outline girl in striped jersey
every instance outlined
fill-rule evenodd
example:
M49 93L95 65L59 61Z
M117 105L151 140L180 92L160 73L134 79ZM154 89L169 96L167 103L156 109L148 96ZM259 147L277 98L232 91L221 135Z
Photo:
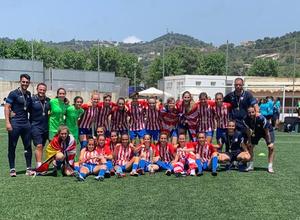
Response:
M123 134L121 137L121 143L120 143L115 146L115 150L113 155L115 160L115 168L117 176L118 177L125 177L125 175L123 172L132 170L130 175L137 176L138 176L137 170L138 166L139 158L134 156L134 152L135 148L133 144L129 142L129 138L128 134Z
M98 105L99 111L97 119L97 127L104 127L105 129L105 136L109 136L110 134L109 116L111 115L113 107L117 105L111 101L111 95L107 94L105 94L103 98L103 102L99 102Z
M160 131L162 132L166 132L171 139L173 145L177 144L178 129L177 128L179 119L178 115L178 111L175 105L175 99L173 98L169 98L168 97L166 106L161 109L160 112L159 116L161 124L161 127Z
M145 133L145 105L146 105L145 101L139 101L138 98L138 94L136 91L135 93L131 95L132 101L128 103L127 102L128 111L130 119L129 124L129 131L131 142L134 143L137 136L140 140L141 143Z
M91 95L91 104L82 104L82 108L84 109L84 113L82 114L81 119L79 125L79 132L80 136L79 137L80 139L81 149L85 147L87 144L87 136L90 135L94 136L96 118L98 117L98 113L99 111L97 106L99 101L99 94L95 93Z
M116 131L111 131L110 136L110 141L109 143L110 149L113 153L115 149L115 146L119 143L118 136Z
M79 160L79 171L75 172L75 174L76 178L80 181L84 181L87 176L91 174L93 174L98 175L94 178L97 180L103 181L106 168L106 160L103 155L98 152L96 148L96 144L95 141L92 136L89 136L87 140L88 140L87 146L81 150Z
M125 106L125 99L122 97L120 97L117 101L117 106L113 107L111 117L111 129L117 132L119 134L117 135L127 134L128 132L128 111L126 107Z
M216 138L217 142L219 142L223 134L226 133L226 130L228 126L229 116L229 112L232 104L223 102L223 94L220 92L219 92L215 94L215 104L213 108L217 127L216 134ZM220 151L222 151L222 148L219 148Z
M143 143L138 146L135 151L139 158L138 171L141 175L144 175L144 172L148 172L148 170L150 174L152 174L159 169L159 165L153 163L158 160L159 156L159 153L155 145L151 143L151 136L147 134L145 134L143 139Z
M215 149L213 145L211 143L207 142L206 137L204 132L200 132L197 136L198 140L194 147L195 147L196 160L197 168L198 166L198 171L197 176L199 176L203 175L203 170L211 169L212 170L212 174L213 176L217 176L217 170L216 172L218 161L218 154Z
M198 103L195 103L189 91L185 91L182 95L182 100L177 103L177 108L179 111L180 120L179 125L179 133L184 133L188 132L191 141L196 141L196 136L199 114L198 107Z
M156 145L156 147L159 153L159 157L156 161L156 163L162 170L166 170L166 175L170 176L173 170L173 167L171 162L174 160L175 156L175 150L172 144L170 143L168 143L168 134L164 132L162 132L159 137L159 141Z
M198 132L205 132L208 144L209 143L211 143L215 127L214 108L214 102L208 100L208 98L207 93L203 92L199 94L199 105L198 109L199 113L198 126Z
M180 134L178 138L178 144L179 145L175 146L176 150L176 154L175 158L173 162L175 176L180 177L180 176L184 176L190 173L190 175L195 175L196 164L195 161L196 158L194 153L193 152L193 143L187 143L186 140L185 134Z
M96 149L99 155L103 156L106 160L106 165L107 169L105 175L105 176L109 177L112 175L114 175L113 161L112 160L113 158L112 153L110 149L109 143L106 143L106 139L104 135L99 135L97 138L97 145Z
M156 102L156 98L152 97L151 96L148 100L148 102L145 109L145 122L146 134L147 134L151 135L153 140L155 143L157 142L159 137L160 127L159 110L160 106L157 106Z

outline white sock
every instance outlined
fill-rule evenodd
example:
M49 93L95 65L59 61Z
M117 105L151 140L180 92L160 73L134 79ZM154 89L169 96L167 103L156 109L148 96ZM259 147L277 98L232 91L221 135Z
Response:
M39 168L41 166L42 162L36 162L36 168Z
M191 169L191 171L190 175L195 175L195 169Z
M253 161L249 161L248 163L248 167L253 168L254 164Z
M268 166L268 168L273 168L273 164L271 163L269 163Z

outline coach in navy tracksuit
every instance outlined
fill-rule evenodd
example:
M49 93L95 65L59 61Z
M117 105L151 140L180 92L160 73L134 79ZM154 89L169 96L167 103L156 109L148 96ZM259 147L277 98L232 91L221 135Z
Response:
M49 101L51 100L46 96L47 85L43 83L39 83L37 86L37 94L32 96L31 100L32 98L30 109L31 134L34 146L36 147L35 151L36 161L36 168L38 168L42 163L42 159L43 147L44 147L49 135L48 118L48 114L50 107Z
M248 107L253 106L255 107L258 116L259 114L259 107L256 100L252 95L250 92L243 90L244 82L242 78L236 78L234 82L235 90L231 92L224 97L224 102L230 103L232 107L230 113L230 118L236 121L236 126L237 130L244 132L245 132L245 127L243 123L243 119L247 116L247 113Z
M6 128L8 132L8 155L10 170L10 176L14 177L16 176L15 163L15 153L18 140L20 135L24 146L24 155L25 157L27 170L26 171L26 175L32 175L31 166L32 155L31 142L31 138L30 123L28 117L28 109L30 105L31 99L31 93L27 89L30 83L30 76L27 74L20 74L20 87L10 92L6 100L5 109Z

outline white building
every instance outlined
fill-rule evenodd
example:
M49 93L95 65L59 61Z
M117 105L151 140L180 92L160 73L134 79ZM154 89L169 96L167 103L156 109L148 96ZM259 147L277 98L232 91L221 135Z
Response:
M176 99L180 97L183 92L187 90L191 92L195 100L198 100L198 97L201 92L205 92L212 98L214 98L215 93L220 92L224 94L228 93L228 92L232 91L234 79L241 76L227 76L227 83L226 80L226 76L206 75L177 75L175 76L167 76L163 79L159 81L158 85L159 89L164 90L172 95Z

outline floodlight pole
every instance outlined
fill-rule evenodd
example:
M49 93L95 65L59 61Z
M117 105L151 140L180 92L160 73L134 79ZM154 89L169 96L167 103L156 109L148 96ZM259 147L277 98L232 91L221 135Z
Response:
M294 95L295 91L294 93L295 84L296 64L296 51L297 47L296 45L296 41L295 39L294 46L294 55L293 70L293 84L292 99L292 116L293 116L295 104L294 101L295 101L294 99Z
M163 96L162 98L164 103L165 95L165 42L163 45L162 60L162 64L163 68L162 71L163 85Z
M228 71L228 58L229 54L228 50L229 50L228 40L227 39L226 53L226 72L225 83L225 87L227 85L227 81Z
M100 92L100 43L98 38L97 53L97 64L98 78L98 85L97 83L98 87L98 92Z

